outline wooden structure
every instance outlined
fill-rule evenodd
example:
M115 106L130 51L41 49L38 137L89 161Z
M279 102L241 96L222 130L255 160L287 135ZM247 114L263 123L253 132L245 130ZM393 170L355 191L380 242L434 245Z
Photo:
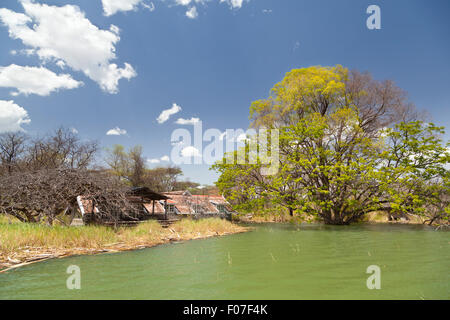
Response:
M162 193L171 198L166 201L167 205L167 211L177 216L184 217L190 216L195 218L218 217L229 219L231 219L233 209L226 199L220 195L193 195L188 190L184 191L175 191Z
M95 206L93 201L87 199L82 196L78 196L77 199L78 207L83 223L90 223L94 222L107 225L109 224L116 225L134 225L142 221L150 219L165 220L169 220L167 212L165 209L167 206L167 202L170 198L167 196L153 191L146 187L132 187L126 193L126 197L129 203L131 203L136 210L132 212L125 211L116 213L117 219L116 221L102 219L97 217L100 213L99 209ZM155 208L158 208L157 213Z
M217 195L193 195L188 191L175 191L164 193L158 193L153 191L146 187L132 187L126 193L126 198L134 209L130 210L124 209L115 214L116 220L97 218L100 214L99 210L92 200L85 199L80 195L77 200L83 223L92 223L92 222L109 225L116 225L131 226L150 219L159 221L165 227L166 227L184 217L190 217L197 219L217 217L232 220L233 210L231 206L223 196Z
M134 203L141 204L143 209L145 213L149 212L152 216L156 214L155 209L156 206L160 207L160 201L164 201L164 216L165 220L168 220L167 214L167 210L165 210L167 207L167 200L170 199L168 196L155 192L146 187L133 187L127 193L127 197L130 202ZM151 204L151 211L150 211L147 204Z

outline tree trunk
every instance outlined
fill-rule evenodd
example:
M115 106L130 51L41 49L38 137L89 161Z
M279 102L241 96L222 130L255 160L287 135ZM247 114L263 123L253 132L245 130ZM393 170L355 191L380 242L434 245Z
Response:
M289 214L292 218L294 216L294 212L293 208L289 207L288 210L289 208Z

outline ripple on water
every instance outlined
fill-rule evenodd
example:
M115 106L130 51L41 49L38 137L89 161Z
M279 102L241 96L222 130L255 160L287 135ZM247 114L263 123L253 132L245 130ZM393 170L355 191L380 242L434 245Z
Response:
M0 299L313 299L317 298L334 299L407 299L430 298L449 299L449 269L450 265L449 232L438 232L423 226L375 224L337 227L312 225L299 227L288 225L265 224L256 227L256 231L230 236L192 241L129 252L91 256L82 256L51 260L17 269L0 275ZM374 264L381 268L382 290L368 290L366 286L366 268ZM66 270L69 265L78 265L81 269L81 290L67 290L66 285L67 276Z

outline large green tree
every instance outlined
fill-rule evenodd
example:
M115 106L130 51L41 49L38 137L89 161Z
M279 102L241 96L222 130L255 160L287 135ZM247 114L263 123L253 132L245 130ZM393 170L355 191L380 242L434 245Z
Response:
M291 215L298 214L316 215L328 224L347 224L359 220L368 212L379 209L399 213L429 214L429 203L440 204L439 219L444 218L449 206L444 203L449 194L448 181L448 171L444 167L449 161L449 155L439 136L443 134L442 128L416 120L417 116L413 108L405 99L406 94L389 81L379 82L372 79L370 75L348 70L338 65L337 67L315 67L293 70L279 83L275 85L269 98L254 102L249 110L253 128L279 129L279 168L276 174L268 176L262 174L263 165L259 162L255 164L243 164L220 162L212 167L221 173L217 184L220 190L241 208L252 210L268 202L288 208Z

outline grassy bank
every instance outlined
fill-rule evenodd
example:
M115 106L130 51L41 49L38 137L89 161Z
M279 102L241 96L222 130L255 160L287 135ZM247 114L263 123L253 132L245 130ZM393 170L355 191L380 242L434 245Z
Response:
M247 231L248 229L221 219L207 219L196 221L188 219L182 220L165 229L157 221L149 221L132 228L121 228L116 231L114 229L102 226L92 226L72 227L56 226L50 227L38 224L20 223L0 216L0 270L26 264L45 259L80 254L92 254L106 252L115 252L150 247L164 243L219 236Z
M292 217L286 212L277 212L273 213L259 212L248 214L243 214L236 218L236 221L252 223L321 223L321 220L315 216L302 217L296 216ZM359 222L364 223L388 223L411 224L423 224L424 219L418 216L409 215L408 218L410 219L400 219L396 221L390 221L387 214L384 212L370 212Z
M387 223L391 223L410 224L423 224L424 220L422 217L418 216L410 215L408 216L408 220L404 218L396 221L390 221L387 214L383 212L371 212L367 214L367 216L362 220L365 222Z

